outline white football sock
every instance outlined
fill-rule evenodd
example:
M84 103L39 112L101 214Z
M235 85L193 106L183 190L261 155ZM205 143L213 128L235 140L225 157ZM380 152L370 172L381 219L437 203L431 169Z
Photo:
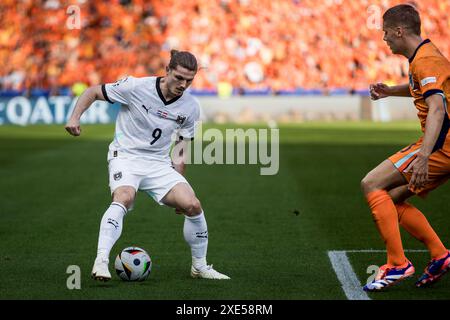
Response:
M117 202L112 202L109 208L105 212L101 221L99 235L98 243L97 258L109 259L110 252L112 248L115 243L119 238L121 234L123 225L123 218L127 212L127 210L125 206Z
M184 229L183 227L184 238L191 248L192 258L192 263L194 267L198 270L203 270L206 266L206 258L208 242L208 233L206 221L203 211L201 214L196 216L192 217L185 216Z

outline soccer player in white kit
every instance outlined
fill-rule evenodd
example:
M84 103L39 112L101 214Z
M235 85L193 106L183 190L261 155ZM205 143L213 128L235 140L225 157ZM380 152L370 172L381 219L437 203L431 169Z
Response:
M112 203L103 215L100 226L97 255L92 271L92 278L106 282L112 278L108 268L110 251L121 235L124 216L132 209L137 190L145 192L160 204L175 208L177 213L186 215L183 229L184 237L191 249L192 257L191 276L195 278L218 279L230 279L229 277L216 271L206 261L208 233L205 217L200 203L191 187L184 177L184 162L178 158L173 163L169 155L174 135L178 137L175 142L177 149L184 149L186 142L194 138L194 123L199 120L199 104L189 93L183 92L191 85L198 68L196 58L189 52L172 50L170 63L166 68L166 75L162 77L147 77L141 78L127 77L114 83L94 86L87 89L79 98L72 114L65 127L72 136L80 136L80 117L95 100L105 100L111 103L117 102L122 105L117 118L114 139L110 145L108 155L110 188L112 195Z

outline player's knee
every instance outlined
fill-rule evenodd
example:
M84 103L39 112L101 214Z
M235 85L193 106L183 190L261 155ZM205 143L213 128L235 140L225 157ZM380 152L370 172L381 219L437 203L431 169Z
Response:
M118 202L124 205L127 209L131 208L134 202L135 194L134 190L131 190L125 189L123 190L118 190L113 193L113 200L114 202Z
M186 207L186 212L188 216L194 216L199 215L202 211L202 209L200 201L195 197L194 197L190 199Z
M363 190L364 194L366 194L377 189L377 183L375 179L374 179L372 175L368 174L361 180L361 189Z

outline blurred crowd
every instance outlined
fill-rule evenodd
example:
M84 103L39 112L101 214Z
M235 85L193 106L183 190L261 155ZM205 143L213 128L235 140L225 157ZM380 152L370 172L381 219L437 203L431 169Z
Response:
M392 55L382 40L381 17L384 11L391 6L406 1L394 0L133 0L18 0L1 0L0 5L0 90L28 90L32 88L49 89L55 95L63 88L112 82L126 75L142 76L151 75L164 75L171 49L186 50L196 54L201 68L193 85L194 90L267 90L271 92L293 91L299 88L329 90L339 89L354 90L366 89L371 82L386 81L392 84L407 82L408 61L401 57ZM450 58L450 20L448 16L450 0L417 0L409 1L421 11L424 36L433 40L446 56Z

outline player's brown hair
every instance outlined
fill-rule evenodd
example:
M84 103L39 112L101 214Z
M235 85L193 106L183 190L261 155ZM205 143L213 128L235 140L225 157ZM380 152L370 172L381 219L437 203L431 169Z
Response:
M393 7L387 10L383 16L383 19L386 25L392 27L396 27L401 26L405 28L411 29L414 34L420 36L421 32L421 21L420 16L418 12L412 5L408 4L402 4Z
M189 52L185 51L171 50L171 58L169 63L169 67L170 69L174 69L179 65L189 70L197 72L198 68L197 60L194 55Z

